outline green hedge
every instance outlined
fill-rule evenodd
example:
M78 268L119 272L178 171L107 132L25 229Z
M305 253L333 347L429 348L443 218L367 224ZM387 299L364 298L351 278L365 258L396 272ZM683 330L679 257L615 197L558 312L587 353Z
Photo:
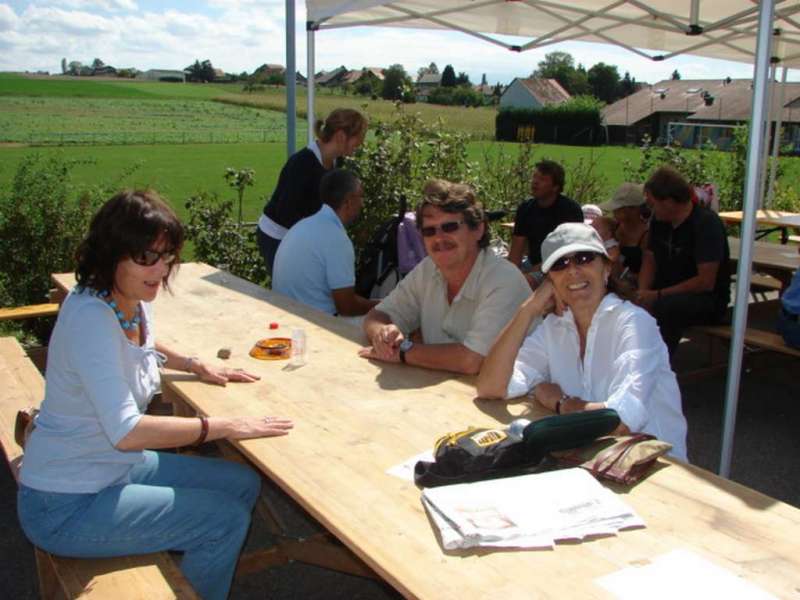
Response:
M602 103L590 96L577 96L561 104L532 109L504 108L499 111L496 120L496 139L500 141L533 141L539 143L552 143L574 145L593 145L601 143L605 138L601 125L602 121L601 112Z

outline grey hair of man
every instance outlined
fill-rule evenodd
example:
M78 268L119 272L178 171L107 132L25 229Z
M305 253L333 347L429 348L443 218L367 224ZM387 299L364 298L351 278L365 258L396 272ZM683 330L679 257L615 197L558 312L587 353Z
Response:
M360 183L358 178L352 171L337 168L330 171L324 175L320 183L320 198L324 203L329 205L334 211L338 211L342 206L349 195L356 192Z

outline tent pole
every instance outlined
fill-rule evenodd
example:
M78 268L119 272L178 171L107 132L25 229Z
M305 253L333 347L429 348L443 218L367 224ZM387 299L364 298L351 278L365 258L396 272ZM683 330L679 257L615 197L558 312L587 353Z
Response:
M732 336L729 358L725 400L722 445L719 474L727 479L730 475L736 415L739 393L742 359L744 344L744 332L746 328L751 271L752 251L756 225L756 207L758 202L760 163L764 141L760 130L765 117L771 42L773 32L774 0L762 0L759 7L758 35L754 70L753 97L747 154L743 218L741 229L740 257L738 262Z
M295 33L295 7L294 0L285 0L286 54L286 69L285 73L286 95L287 133L287 156L294 154L296 145L296 56Z
M769 82L767 88L765 101L766 105L764 120L761 124L761 135L763 139L768 140L770 135L772 120L772 108L775 92L777 69L776 65L772 63L769 70ZM761 165L761 170L759 174L759 191L757 208L761 209L765 207L764 203L767 177L767 172L769 165L769 144L768 141L763 145L763 153Z
M775 132L773 136L772 155L772 161L770 165L769 178L767 189L767 199L765 205L766 208L771 208L774 197L774 189L780 150L783 109L785 101L785 92L788 69L784 66L782 70L781 85L779 91L778 98L777 117L775 123Z
M307 136L309 145L314 142L315 136L314 128L315 122L315 31L310 21L307 24L307 117L308 129Z

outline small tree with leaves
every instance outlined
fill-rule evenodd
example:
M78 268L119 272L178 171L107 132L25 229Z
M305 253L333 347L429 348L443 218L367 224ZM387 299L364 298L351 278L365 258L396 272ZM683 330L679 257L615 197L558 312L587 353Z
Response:
M225 172L224 178L228 182L229 186L237 190L238 200L238 222L241 227L242 221L242 217L243 199L246 188L254 185L255 174L253 169L248 168L242 169L236 169L228 167Z

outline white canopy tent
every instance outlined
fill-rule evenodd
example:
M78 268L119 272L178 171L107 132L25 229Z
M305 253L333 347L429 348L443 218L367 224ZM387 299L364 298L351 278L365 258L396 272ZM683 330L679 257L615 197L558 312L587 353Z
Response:
M751 258L756 225L755 214L764 184L760 176L765 152L770 63L786 68L800 66L800 3L786 0L598 0L398 0L306 0L307 13L308 91L309 136L313 136L314 94L314 39L316 31L353 26L376 26L455 30L513 51L520 52L567 41L582 41L613 44L655 61L665 60L680 54L691 54L754 64L753 103L747 162L744 215L741 232L742 241L739 262L726 394L720 474L727 477L730 471L751 274ZM287 0L287 82L289 153L294 151L295 114L294 107L294 1ZM513 45L498 36L514 36L526 41Z

